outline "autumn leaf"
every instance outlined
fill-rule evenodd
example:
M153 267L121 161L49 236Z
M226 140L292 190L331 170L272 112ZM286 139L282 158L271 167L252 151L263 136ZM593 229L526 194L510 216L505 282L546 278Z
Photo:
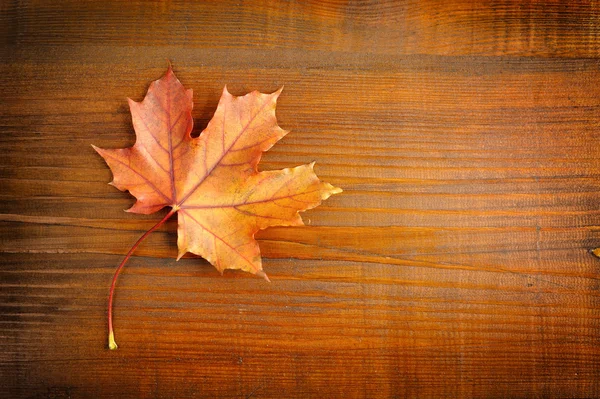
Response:
M112 185L123 191L128 190L137 200L128 212L150 214L167 207L171 208L167 215L136 242L117 269L113 278L109 298L109 348L116 349L112 321L112 303L117 278L124 265L141 241L170 218L174 213L178 214L178 259L188 252L202 256L221 272L226 269L240 269L268 279L262 268L259 246L254 237L257 231L272 226L303 226L299 212L318 206L321 201L342 190L319 180L313 170L314 163L281 170L258 172L257 166L263 152L267 150L288 133L278 126L275 114L276 102L282 89L270 94L263 94L256 91L240 97L233 96L225 88L213 117L199 137L192 138L192 90L184 88L169 66L165 76L151 84L143 101L139 103L128 99L137 139L133 147L122 149L108 149L94 148L106 161L114 175Z

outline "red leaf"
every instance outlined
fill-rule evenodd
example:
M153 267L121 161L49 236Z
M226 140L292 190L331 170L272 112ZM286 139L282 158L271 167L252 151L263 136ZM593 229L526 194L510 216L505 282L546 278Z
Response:
M152 83L144 100L140 103L129 100L137 140L133 147L113 150L94 148L106 161L114 175L113 185L123 191L127 190L138 199L128 212L150 214L168 206L172 208L167 216L142 237L133 247L115 273L109 301L109 326L110 346L116 348L112 334L112 299L116 279L125 262L140 242L174 213L178 213L178 238L179 258L189 251L210 261L221 273L224 269L241 269L267 278L262 269L259 247L254 238L255 233L270 226L295 226L304 224L298 212L318 206L322 200L342 190L320 181L313 171L314 163L293 168L274 171L258 172L257 165L263 152L270 148L287 133L278 126L275 114L276 101L282 90L269 94L255 92L239 97L231 95L225 88L214 116L198 138L192 138L192 89L185 90L170 67L164 77Z

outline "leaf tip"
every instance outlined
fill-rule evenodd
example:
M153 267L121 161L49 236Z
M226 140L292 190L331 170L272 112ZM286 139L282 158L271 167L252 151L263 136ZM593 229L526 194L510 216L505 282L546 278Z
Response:
M338 194L343 192L343 190L328 183L324 183L324 188L322 192L321 191L321 196L322 200L326 200L327 199L332 195Z
M600 248L595 248L590 251L591 254L598 258L600 258Z
M119 347L118 346L115 341L113 331L110 331L109 333L108 342L108 346L110 350L115 350Z
M270 283L271 282L267 275L264 271L260 270L255 273L258 277L262 277L263 278L268 282Z
M331 194L338 194L343 192L343 189L341 188L330 185L331 186L330 190Z
M173 67L170 59L166 59L167 63L167 70L164 76L165 77L168 79L175 77L177 79L175 76L173 69Z

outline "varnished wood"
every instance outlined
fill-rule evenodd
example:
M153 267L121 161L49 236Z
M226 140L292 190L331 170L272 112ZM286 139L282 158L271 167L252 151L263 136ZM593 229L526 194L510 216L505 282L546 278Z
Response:
M328 1L250 2L7 2L1 6L0 151L0 397L13 398L279 398L600 397L600 261L588 251L600 246L600 5L595 2ZM305 214L306 228L271 228L258 235L270 284L244 273L228 272L221 276L201 258L187 257L176 263L176 221L168 222L139 248L119 281L115 306L115 326L120 347L115 353L106 350L106 302L112 273L133 242L165 214L143 216L124 213L134 199L110 186L111 172L89 144L110 148L132 145L134 137L125 97L141 100L149 83L163 74L169 59L184 86L194 89L195 134L209 121L225 83L234 95L285 87L277 108L281 127L293 131L263 157L263 170L315 162L318 175L345 191Z

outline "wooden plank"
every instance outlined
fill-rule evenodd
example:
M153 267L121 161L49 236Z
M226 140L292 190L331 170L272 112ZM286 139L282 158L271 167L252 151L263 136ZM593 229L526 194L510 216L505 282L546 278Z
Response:
M62 45L107 43L112 46L157 46L172 45L190 48L258 49L263 48L338 51L357 53L400 54L557 56L566 57L596 57L600 49L598 42L598 24L600 13L594 1L504 1L482 2L456 1L440 2L435 0L398 2L390 1L351 2L338 0L332 1L286 2L254 1L240 3L235 1L152 3L132 1L125 7L119 2L70 1L49 3L41 1L5 6L5 17L8 24L6 41L22 46L42 44Z
M597 148L600 132L600 7L594 2L363 2L324 1L312 2L39 2L2 2L0 17L3 56L0 62L0 362L0 397L21 398L82 397L273 398L600 397L598 260L588 251L600 245L600 166ZM317 174L345 191L304 214L306 228L272 228L257 234L271 284L239 272L220 274L204 260L190 255L176 263L176 222L169 221L140 246L119 280L114 322L120 347L115 353L106 349L106 301L113 270L136 239L163 216L124 214L134 198L107 185L112 174L89 144L110 148L130 146L135 138L125 97L141 100L150 82L164 74L168 58L185 87L194 88L194 134L199 134L210 119L224 85L234 94L285 88L277 106L279 123L292 132L263 156L262 169L275 169L317 161Z

